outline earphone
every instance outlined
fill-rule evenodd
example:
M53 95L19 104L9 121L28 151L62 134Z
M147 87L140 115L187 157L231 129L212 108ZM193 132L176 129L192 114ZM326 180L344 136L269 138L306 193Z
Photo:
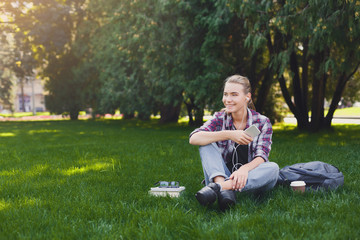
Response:
M250 100L247 96L246 99L248 102Z

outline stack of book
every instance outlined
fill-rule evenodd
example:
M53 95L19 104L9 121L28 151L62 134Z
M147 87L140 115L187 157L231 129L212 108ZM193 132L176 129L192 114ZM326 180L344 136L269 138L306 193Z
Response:
M185 188L184 186L180 186L180 187L173 188L169 187L152 187L149 192L149 194L156 196L162 196L179 197L181 193L181 192L185 190Z

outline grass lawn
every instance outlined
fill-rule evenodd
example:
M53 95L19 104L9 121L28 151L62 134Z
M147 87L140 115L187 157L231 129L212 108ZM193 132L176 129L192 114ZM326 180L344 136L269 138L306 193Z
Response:
M351 108L346 108L338 109L335 111L334 116L352 117L360 117L360 107L349 107ZM328 111L325 111L325 113L326 115Z
M0 122L0 239L270 239L358 239L360 235L360 147L360 126L352 125L337 125L331 132L321 132L314 135L299 132L292 126L274 126L273 148L269 159L278 163L280 167L294 163L320 160L336 165L345 175L345 186L335 192L294 194L289 188L277 187L261 199L256 199L250 195L243 195L238 198L238 205L225 213L220 212L216 205L208 208L200 207L193 194L202 187L200 183L203 178L202 170L197 148L188 144L188 134L194 129L183 125L171 125L161 126L154 121L144 123L133 121L101 120L103 121L52 121L30 122ZM147 195L151 185L160 180L177 180L187 188L180 198L160 198Z
M356 117L360 117L360 107L350 107L348 108L336 109L334 113L334 117L351 117L349 118ZM288 116L293 116L292 112L288 111L285 115ZM328 110L327 108L324 112L325 117L328 112ZM309 111L309 116L311 116L311 111Z

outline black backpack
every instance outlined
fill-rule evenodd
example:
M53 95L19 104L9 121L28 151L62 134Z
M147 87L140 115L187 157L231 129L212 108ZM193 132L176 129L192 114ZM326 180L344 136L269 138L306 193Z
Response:
M306 189L310 188L315 190L322 189L335 189L340 186L344 185L344 177L342 173L339 169L332 165L323 162L317 161L302 163L298 163L293 165L282 168L279 173L278 184L289 185L293 181L305 181L306 185Z

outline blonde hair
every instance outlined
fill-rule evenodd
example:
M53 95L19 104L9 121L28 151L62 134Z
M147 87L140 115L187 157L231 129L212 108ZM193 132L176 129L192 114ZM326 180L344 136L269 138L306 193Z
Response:
M224 86L225 88L226 83L232 83L241 84L243 87L245 95L246 94L251 93L251 86L250 82L248 78L240 75L233 75L225 79ZM248 107L251 109L256 110L256 109L253 102L251 98L250 99L248 103Z

